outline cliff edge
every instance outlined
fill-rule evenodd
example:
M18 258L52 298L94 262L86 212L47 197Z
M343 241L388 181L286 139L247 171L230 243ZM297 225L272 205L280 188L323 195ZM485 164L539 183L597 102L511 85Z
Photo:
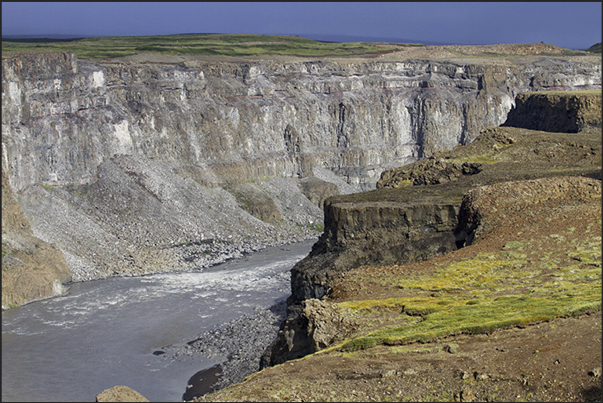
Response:
M433 261L448 263L446 259L453 252L469 253L469 245L480 244L475 250L488 249L491 233L510 235L513 229L517 238L525 239L526 227L542 221L541 236L556 238L558 224L551 223L556 212L571 209L578 214L591 214L587 233L596 228L592 242L600 244L601 150L601 94L599 90L586 93L558 92L519 95L526 101L517 105L517 116L536 112L535 105L543 105L546 112L573 104L572 116L589 116L594 117L576 133L538 131L524 128L514 116L504 127L485 129L474 142L400 168L384 172L376 190L359 194L331 197L325 202L325 232L310 254L292 269L292 295L288 301L288 318L265 357L264 365L275 365L319 351L311 329L321 322L320 317L310 324L308 317L309 301L321 299L336 303L335 311L341 316L343 301L355 301L359 307L363 300L370 299L369 305L380 305L374 299L401 299L406 287L395 287L397 276L387 280L387 273L403 268L404 276L413 277L414 264ZM360 330L367 319L362 317L358 323L342 327L331 335L332 345L357 346L371 347L374 342L353 340L366 333ZM515 241L510 237L499 246L510 251L516 247L524 251L524 241ZM600 309L600 298L593 297L591 308ZM578 222L563 223L573 231ZM381 343L405 344L403 338L397 343L395 339ZM459 290L465 290L466 284L459 278ZM590 264L601 267L595 256ZM440 292L435 292L431 296L441 298ZM378 291L382 293L382 297L371 295ZM534 123L532 119L526 119L526 125ZM592 278L600 282L600 274ZM530 101L531 96L539 101L535 103Z

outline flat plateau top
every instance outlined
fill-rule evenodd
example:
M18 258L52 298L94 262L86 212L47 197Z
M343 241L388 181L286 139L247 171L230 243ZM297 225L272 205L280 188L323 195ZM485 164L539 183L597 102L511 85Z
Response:
M173 36L84 38L70 41L3 41L2 52L3 59L17 57L24 52L30 53L43 52L65 52L77 54L78 59L94 61L135 63L139 62L150 63L217 62L250 62L254 61L295 62L311 60L355 61L393 61L417 59L444 60L466 63L486 63L521 62L525 57L529 60L535 57L593 57L600 58L600 54L564 48L549 44L541 43L427 46L419 44L399 43L371 43L365 42L343 43L332 43L316 41L298 37L253 35L177 35Z

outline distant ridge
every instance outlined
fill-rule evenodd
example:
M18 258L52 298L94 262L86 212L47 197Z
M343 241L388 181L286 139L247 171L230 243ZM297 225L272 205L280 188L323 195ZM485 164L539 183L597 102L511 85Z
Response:
M51 34L47 35L2 35L2 41L11 42L33 43L52 42L67 42L79 40L87 38L86 36L78 35L80 36L72 35L54 35Z
M55 34L39 34L17 35L2 35L2 40L13 39L80 39L90 37L89 35L77 35Z
M386 37L374 37L328 34L299 34L299 36L309 39L326 42L374 42L397 43L409 43L429 45L451 45L452 43L419 40L417 39L410 39Z
M587 49L586 50L586 51L594 53L601 53L601 42L598 43L592 46Z
M339 43L343 42L396 43L408 43L428 45L451 45L452 43L419 40L415 39L410 39L387 37L374 37L346 35L328 34L257 34L260 35L278 35L298 37L324 42L334 42ZM2 41L27 42L60 41L70 41L83 39L99 35L74 35L52 34L30 34L28 35L2 35ZM168 35L211 35L220 33L182 33L180 34L167 34ZM128 35L131 36L166 36L166 34L156 35ZM101 35L104 36L123 36L121 35ZM227 35L225 32L219 35Z

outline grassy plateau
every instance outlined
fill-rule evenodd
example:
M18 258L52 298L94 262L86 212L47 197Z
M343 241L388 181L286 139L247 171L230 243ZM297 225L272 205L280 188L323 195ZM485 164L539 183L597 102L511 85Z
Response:
M185 35L94 37L71 40L2 40L2 53L32 51L71 52L81 59L96 59L120 57L144 53L171 55L209 55L232 56L281 55L294 56L344 56L375 55L400 49L401 45L395 44L355 42L344 43L324 42L308 39L297 36L271 35L222 34L185 34ZM402 46L418 46L408 44Z

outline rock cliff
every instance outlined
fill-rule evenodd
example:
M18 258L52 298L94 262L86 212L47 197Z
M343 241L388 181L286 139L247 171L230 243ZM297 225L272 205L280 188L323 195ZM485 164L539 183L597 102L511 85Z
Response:
M561 92L557 94L518 94L515 107L511 110L504 125L508 126L523 127L534 130L575 133L587 126L601 124L600 104L601 100L597 97L590 97L578 91L574 93Z
M561 198L582 200L600 197L601 161L601 92L597 90L565 94L553 91L518 95L523 101L517 104L516 116L534 115L548 117L543 121L564 121L562 128L569 127L565 122L580 120L577 116L591 116L576 134L528 130L523 126L534 127L533 119L518 119L506 124L521 126L488 128L471 144L458 146L451 151L441 152L412 164L383 172L376 190L363 193L333 196L325 200L325 231L308 256L292 268L292 294L288 300L288 319L282 325L279 335L265 355L264 363L276 364L311 353L315 342L301 323L309 322L304 313L306 300L328 297L333 285L353 269L363 266L389 266L420 262L452 251L469 244L497 223L503 201L517 210L532 204L540 204ZM544 179L524 186L523 181L561 176L583 176L589 179L566 178ZM555 112L564 109L571 104L571 118L564 114L558 119ZM512 188L523 196L504 197ZM479 208L470 203L479 194Z
M234 60L190 59L175 63L160 62L151 56L94 62L76 60L75 55L62 53L36 53L3 58L2 81L3 172L21 210L29 220L33 236L60 249L74 281L203 267L272 244L317 236L323 217L322 207L327 196L373 189L382 172L463 144L471 143L482 129L503 124L518 92L558 87L569 89L601 87L600 59L593 57L560 58L546 57L484 63L478 59L459 62L414 59L396 60L363 59L347 60ZM425 220L443 220L433 230L455 214L452 208L442 205L441 210L425 212ZM11 231L3 226L3 252ZM327 215L345 213L327 204Z

